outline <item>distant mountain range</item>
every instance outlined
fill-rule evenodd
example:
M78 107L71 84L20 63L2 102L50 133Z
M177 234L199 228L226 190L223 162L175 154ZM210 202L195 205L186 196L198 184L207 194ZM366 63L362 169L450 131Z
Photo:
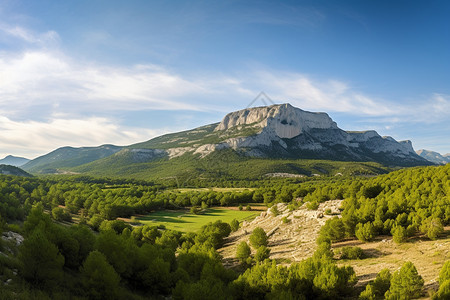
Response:
M428 150L422 149L415 152L422 157L433 163L438 164L444 165L448 163L450 163L450 153L443 155L440 154L440 153Z
M14 166L19 167L30 161L29 159L21 157L11 156L13 155L9 155L2 159L0 159L0 164L10 165Z
M142 178L151 178L165 176L177 176L180 172L194 176L214 169L216 173L227 174L242 172L253 172L258 176L275 172L302 174L325 173L353 170L376 173L385 171L387 167L426 165L433 164L415 153L410 141L397 141L390 137L383 137L374 131L344 131L325 113L308 112L286 104L245 109L227 114L221 122L204 126L191 130L160 136L145 142L123 147L108 145L97 147L75 148L63 147L29 162L22 167L26 170L35 173L59 173L67 171L99 175L118 176L136 176ZM314 163L306 162L314 159ZM357 166L352 162L359 162Z

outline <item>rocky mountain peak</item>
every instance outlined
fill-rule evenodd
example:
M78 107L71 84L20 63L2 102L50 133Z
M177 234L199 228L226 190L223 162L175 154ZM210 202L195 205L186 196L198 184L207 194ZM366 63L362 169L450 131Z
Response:
M272 132L281 138L292 138L297 136L312 129L337 129L336 123L325 113L310 112L304 111L287 103L262 107L249 108L230 113L226 115L220 124L216 127L215 131L226 130L238 126L250 126L260 128L268 132Z

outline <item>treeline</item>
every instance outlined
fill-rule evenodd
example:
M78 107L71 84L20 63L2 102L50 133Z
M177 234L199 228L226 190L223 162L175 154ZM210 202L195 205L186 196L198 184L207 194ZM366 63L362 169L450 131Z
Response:
M84 225L63 226L53 222L43 209L42 205L38 204L32 208L20 231L26 239L17 249L9 249L11 256L0 258L0 277L8 283L0 292L1 299L144 299L170 296L174 299L283 299L290 297L303 299L318 298L338 298L349 294L356 280L352 267L338 267L333 260L329 244L319 248L312 258L288 268L276 265L274 261L265 260L247 269L243 274L224 268L216 249L222 246L224 239L231 231L231 225L218 221L204 225L198 233L183 233L146 226L132 227L121 221L104 221L100 227L100 234L95 234ZM14 275L14 268L18 273Z
M354 236L363 241L370 241L379 235L392 235L395 242L404 242L411 236L421 233L432 239L436 239L443 231L443 227L450 224L450 165L445 166L407 169L374 178L368 181L352 183L344 194L345 198L343 205L342 217L329 220L321 231L322 238L335 241Z

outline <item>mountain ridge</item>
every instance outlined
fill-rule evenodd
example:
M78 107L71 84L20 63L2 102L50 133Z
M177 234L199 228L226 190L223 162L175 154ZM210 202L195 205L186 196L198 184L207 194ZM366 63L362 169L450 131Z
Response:
M442 155L439 153L434 151L422 149L418 150L415 152L420 156L426 159L431 162L441 165L446 165L444 164L450 163L450 153Z
M105 152L102 148L108 145L97 147L71 148L72 152L76 152L75 159L68 153L65 161L55 155L61 148L47 154L47 163L43 163L37 164L35 160L26 164L25 169L34 172L41 172L45 169L64 168L78 172L95 172L103 170L116 174L131 172L147 172L170 161L179 166L173 166L174 172L184 164L190 168L200 165L205 161L212 160L209 167L214 163L210 156L215 153L216 161L225 157L235 163L242 161L258 159L273 160L296 160L300 159L357 162L373 162L392 167L399 167L433 164L415 153L410 141L397 141L391 137L382 137L375 130L357 131L343 131L326 113L305 111L287 104L281 104L245 109L229 113L219 122L180 132L163 135L144 142L122 147L109 145L115 148ZM84 150L90 153L81 155ZM90 152L97 151L95 155Z
M26 158L10 155L9 155L2 159L0 159L0 164L9 165L11 165L17 167L23 166L25 164L31 160Z

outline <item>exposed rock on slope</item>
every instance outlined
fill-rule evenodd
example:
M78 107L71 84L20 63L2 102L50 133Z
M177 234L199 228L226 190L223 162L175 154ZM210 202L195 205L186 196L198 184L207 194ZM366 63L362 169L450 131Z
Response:
M422 149L417 151L417 154L422 157L426 159L431 162L438 164L444 165L445 164L450 163L450 154L442 155L440 153L428 150Z
M76 171L89 172L92 168L125 169L131 164L149 163L157 160L177 158L186 155L186 160L202 158L225 149L241 158L320 159L341 161L376 162L389 166L404 166L427 165L431 163L416 154L410 141L398 142L390 137L381 137L376 131L348 132L340 129L334 121L325 113L307 112L287 104L263 107L250 108L227 114L221 122L200 127L195 129L161 136L145 142L123 147L108 145L97 147L74 148L68 147L61 148L31 161L24 165L25 170L38 173L43 172L47 169L56 169L71 168Z
M277 208L280 213L278 216L274 216L270 210L263 212L251 222L244 222L239 230L231 234L226 240L226 245L219 251L226 261L233 262L236 255L236 249L240 242L245 241L249 244L249 238L253 230L257 227L262 227L269 236L269 247L271 251L270 259L280 259L286 262L295 262L310 257L317 247L316 240L320 229L328 219L340 214L339 208L342 204L342 200L331 200L320 204L317 210L308 210L305 204L298 209L293 211L289 211L286 204L282 203L277 204ZM331 209L331 215L325 215L326 209ZM283 222L283 218L287 218L288 223Z

